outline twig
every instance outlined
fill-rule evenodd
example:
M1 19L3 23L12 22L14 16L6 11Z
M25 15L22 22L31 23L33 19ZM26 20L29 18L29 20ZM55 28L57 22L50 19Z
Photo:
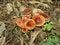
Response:
M17 8L16 9L14 3L15 5L15 0L13 3L13 8L18 18L19 16L19 12Z
M31 39L29 43L29 45L32 45L38 34L39 34L40 30L38 31L34 31L36 32L31 33Z

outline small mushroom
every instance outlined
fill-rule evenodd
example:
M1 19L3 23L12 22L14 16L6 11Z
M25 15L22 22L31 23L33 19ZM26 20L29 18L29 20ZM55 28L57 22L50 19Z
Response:
M45 13L40 13L40 15L44 16L45 19L50 19L50 16Z
M26 13L26 15L31 13L32 12L30 8L26 8L23 12L25 15Z
M17 26L24 28L24 24L22 22L21 18L17 18L16 21Z
M25 23L26 28L30 30L34 29L36 25L34 20L32 19L30 19L26 22Z
M45 18L41 15L37 13L33 15L32 19L35 21L37 27L38 26L43 26L45 22Z

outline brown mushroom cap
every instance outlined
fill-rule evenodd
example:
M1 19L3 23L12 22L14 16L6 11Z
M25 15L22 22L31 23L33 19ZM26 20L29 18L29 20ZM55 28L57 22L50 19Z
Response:
M33 19L29 19L25 24L26 28L28 28L30 30L34 29L36 25L34 20Z
M23 23L22 24L22 19L21 18L17 18L16 21L17 26L20 26L18 27L24 28L25 27Z
M41 15L37 14L36 13L33 17L34 22L35 20L36 26L40 26L44 25L45 21L45 18Z
M26 15L31 13L31 9L30 8L26 8L23 12L25 15L26 13Z
M50 19L50 16L45 13L41 13L39 14L45 17L43 18Z

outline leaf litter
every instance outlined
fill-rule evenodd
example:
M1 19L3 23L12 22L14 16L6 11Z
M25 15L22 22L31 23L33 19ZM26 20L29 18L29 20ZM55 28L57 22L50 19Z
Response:
M60 0L0 0L0 45L44 45L44 44L51 45L56 45L56 44L60 45L60 32L59 34L60 30ZM35 28L31 30L29 30L26 32L25 33L23 32L22 31L23 28L22 28L17 25L16 24L16 20L17 18L21 18L21 20L23 16L28 15L30 16L29 19L32 19L35 14L36 16L38 12L40 14L38 15L44 16L44 17L44 19L48 21L47 22L45 21L45 22L44 25L40 26L35 26ZM53 42L53 38L52 40L51 38L52 42L50 40L48 43L48 37L51 36L53 37L54 36L58 38L54 41ZM45 18L45 17L49 17L47 18ZM58 41L57 42L57 43L54 42ZM39 20L38 18L37 21ZM31 27L31 22L30 25ZM51 23L52 21L52 25ZM43 44L41 44L42 42Z

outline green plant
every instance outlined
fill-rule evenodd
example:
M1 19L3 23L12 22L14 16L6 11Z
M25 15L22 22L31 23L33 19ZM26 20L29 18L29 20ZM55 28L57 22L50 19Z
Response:
M47 25L44 25L44 30L51 31L51 30L53 27L53 26L49 24L45 24Z
M46 43L42 42L41 41L40 45L46 45Z
M53 43L52 42L48 42L45 38L40 44L41 45L53 45Z
M40 45L53 45L53 43L51 42L46 42L48 43L44 42L46 43L42 42L41 41Z
M47 39L47 40L41 42L40 45L57 45L59 41L59 38L56 36L49 36ZM46 41L47 41L47 42L46 43Z
M44 28L43 29L47 31L51 31L54 27L52 24L54 23L49 21L51 20L47 20L45 26L44 24Z
M59 42L59 38L56 36L49 36L47 40L49 41L47 42L52 42L57 44Z
M48 42L47 45L53 45L53 43L52 42Z

